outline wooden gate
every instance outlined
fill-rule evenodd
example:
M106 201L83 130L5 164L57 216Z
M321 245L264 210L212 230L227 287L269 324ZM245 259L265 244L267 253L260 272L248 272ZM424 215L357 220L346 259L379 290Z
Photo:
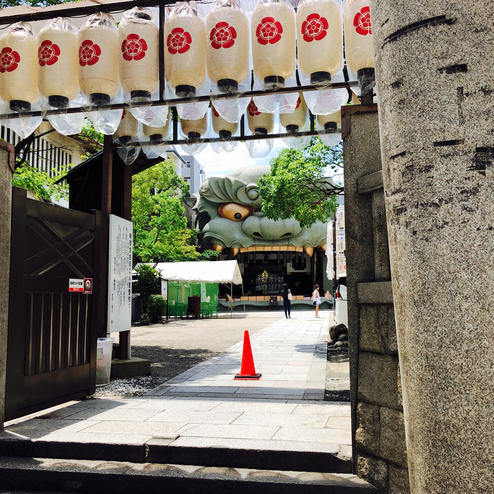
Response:
M84 397L95 391L96 336L93 306L97 291L97 280L92 284L96 288L92 295L80 293L68 293L69 279L94 278L98 216L55 206L26 198L25 190L13 188L12 231L6 396L6 421L71 399Z

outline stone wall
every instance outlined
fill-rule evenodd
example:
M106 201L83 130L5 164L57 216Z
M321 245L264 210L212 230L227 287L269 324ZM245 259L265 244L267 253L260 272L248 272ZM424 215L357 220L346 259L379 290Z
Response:
M8 311L9 289L10 246L11 216L11 203L12 189L11 185L12 169L14 162L14 147L0 140L0 254L0 306L3 310L0 310L0 431L3 427L5 400L5 389L7 346Z
M379 488L383 494L409 494L409 489L403 412L398 359L398 353L390 270L380 153L377 108L373 106L355 106L342 108L344 146L345 180L346 250L347 266L348 303L352 414L353 456L356 473Z

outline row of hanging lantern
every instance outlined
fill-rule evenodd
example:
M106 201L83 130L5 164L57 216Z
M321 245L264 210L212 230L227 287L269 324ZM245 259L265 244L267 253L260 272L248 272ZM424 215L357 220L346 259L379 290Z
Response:
M213 105L210 105L210 112L206 111L202 117L195 119L180 119L180 138L189 144L193 144L205 137L218 139L226 142L239 135L239 123L233 123L226 120L219 114ZM123 145L139 142L154 144L165 144L172 139L170 128L170 113L167 108L165 117L166 125L159 127L155 127L144 124L140 127L139 122L130 111L124 110L120 123L115 133L115 138ZM269 137L278 123L274 113L260 112L252 99L246 109L248 131L244 135ZM279 113L279 125L285 129L286 137L294 136L298 132L309 130L309 121L307 107L302 93L300 93L294 111L290 113ZM330 139L333 144L338 143L341 138L339 131L341 122L340 111L330 114L317 116L316 129L323 131L333 131L334 135Z
M295 75L297 45L299 72L312 85L326 85L343 67L343 30L347 65L365 83L373 73L373 50L368 0L346 0L342 8L339 0L299 0L297 11L285 0L259 0L252 12L246 12L236 0L215 0L206 17L201 17L196 2L177 2L167 13L164 26L164 69L166 81L174 96L187 97L196 95L208 76L219 92L234 93L249 79L251 52L253 73L264 89L281 87ZM82 91L93 105L109 104L121 86L131 102L151 99L159 89L159 31L150 9L136 7L124 13L118 28L110 15L102 13L91 15L78 32L68 19L58 18L52 20L41 30L37 39L26 23L13 24L0 38L0 98L9 103L10 109L16 112L29 111L42 95L51 107L64 108Z
M212 105L211 107L211 125L208 125L207 111L200 119L180 119L180 126L183 138L193 142L205 136L208 131L211 136L211 131L222 140L228 140L238 132L238 123L233 123L223 119ZM247 119L250 135L267 136L274 131L275 117L273 113L260 112L252 99L247 108ZM290 113L283 113L279 114L280 125L286 130L287 135L293 135L297 132L305 130L308 119L307 107L302 94L300 94L294 111ZM115 137L124 145L138 137L138 120L128 111L124 110L120 123L115 133ZM167 109L166 124L160 128L143 124L143 136L151 142L156 141L164 141L169 138L170 118L169 112ZM337 132L341 124L340 111L330 114L317 116L318 130Z
M271 151L274 142L268 136L279 125L286 130L285 143L291 147L304 147L310 140L310 136L293 137L296 132L307 130L308 122L308 116L307 107L301 93L296 108L292 113L279 114L279 118L271 113L260 112L252 100L248 106L247 111L248 135L268 137L268 139L260 141L250 139L246 144L250 155L255 158L263 157ZM165 157L172 139L170 125L171 118L168 111L166 116L167 122L165 126L159 127L154 127L143 124L136 119L130 111L124 110L120 123L114 135L122 147L121 158L128 163L134 160L137 156L136 150L140 147L149 158ZM201 151L206 144L200 138L216 138L220 140L213 142L213 148L216 152L233 151L238 143L234 138L239 135L239 124L229 122L221 117L211 104L210 110L206 112L204 116L198 119L180 119L178 137L182 142L183 151L187 154L194 154ZM315 126L317 130L334 131L330 133L321 135L323 142L328 145L333 146L339 143L341 139L340 129L341 123L340 110L332 114L324 115L318 115Z

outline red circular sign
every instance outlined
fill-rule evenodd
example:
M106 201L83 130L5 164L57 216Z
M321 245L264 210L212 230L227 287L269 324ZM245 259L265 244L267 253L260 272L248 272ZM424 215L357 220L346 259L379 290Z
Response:
M281 23L272 17L265 17L258 25L256 29L256 34L258 43L265 45L270 44L274 44L281 40L281 34L283 33L283 29Z
M234 45L237 34L235 29L227 23L222 21L216 24L214 28L211 30L210 35L211 46L216 49L225 48L229 48Z
M189 50L192 42L192 38L190 34L182 28L176 26L167 37L167 45L169 53L174 54L180 53L180 54L184 53Z
M129 61L136 60L140 60L144 58L146 54L146 51L148 48L146 41L142 38L139 37L139 35L132 33L127 36L123 41L121 47L122 55L125 60Z

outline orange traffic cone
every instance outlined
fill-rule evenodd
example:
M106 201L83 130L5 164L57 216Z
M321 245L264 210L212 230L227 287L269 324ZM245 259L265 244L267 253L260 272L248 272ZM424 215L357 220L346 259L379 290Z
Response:
M261 373L256 373L250 341L249 333L246 329L244 332L244 338L242 358L241 367L240 373L235 375L234 379L255 380L260 379L262 375Z

